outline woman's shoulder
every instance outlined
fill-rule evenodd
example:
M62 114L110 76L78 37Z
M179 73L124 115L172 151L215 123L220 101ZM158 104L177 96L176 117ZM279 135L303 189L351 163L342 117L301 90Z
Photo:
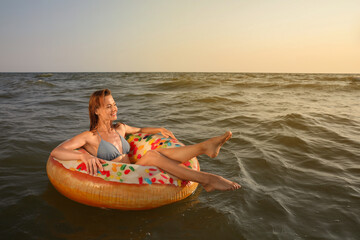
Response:
M119 123L114 124L114 127L116 131L122 133L120 134L125 135L126 131L126 124L122 123L119 122Z
M92 130L94 131L85 131L81 133L78 135L77 135L78 137L87 139L96 137L96 130Z
M92 145L90 146L97 145L99 142L99 138L96 130L91 130L93 131L86 131L80 134L83 139L84 142L85 140L85 145Z
M64 142L65 145L70 146L72 147L69 147L75 149L81 147L82 147L87 144L96 144L96 135L94 135L94 133L90 131L85 131Z
M124 130L126 128L126 124L119 122L115 124L114 123L114 128L117 130Z

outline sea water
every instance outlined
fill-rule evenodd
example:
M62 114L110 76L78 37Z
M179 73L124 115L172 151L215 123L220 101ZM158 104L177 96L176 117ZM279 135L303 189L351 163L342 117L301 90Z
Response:
M360 239L360 76L343 74L278 74L256 73L56 73L42 77L35 73L0 73L0 237L4 239L235 239ZM199 187L196 192L185 200L155 209L143 211L124 211L94 208L74 202L59 194L50 183L46 174L46 161L52 149L62 142L89 129L88 101L92 91L109 87L118 106L118 121L137 127L165 127L173 132L178 139L187 145L196 143L231 130L234 136L223 147L218 157L211 159L205 156L199 156L202 171L218 174L241 184L242 189L232 192L214 192L208 193Z

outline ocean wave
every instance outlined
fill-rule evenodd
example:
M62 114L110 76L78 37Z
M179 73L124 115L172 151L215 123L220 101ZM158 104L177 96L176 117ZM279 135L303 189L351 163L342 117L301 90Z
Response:
M244 82L235 83L233 86L238 89L256 88L274 88L279 87L279 83L273 82L246 82L248 81Z
M0 90L0 98L7 99L11 99L15 97L15 94L11 92L2 90Z
M38 86L42 87L40 86L49 87L55 87L57 86L53 83L46 81L42 79L38 79L40 80L30 80L26 81L26 84L29 86Z
M233 104L237 105L237 106L245 104L247 104L246 102L234 99L234 98L222 96L217 96L211 95L203 96L202 95L194 97L193 101L195 102L209 104L213 104L220 105L223 109L224 107L224 105Z
M309 90L314 90L323 92L326 91L355 91L360 90L360 85L357 81L353 81L346 83L342 82L338 83L311 82L307 81L287 82L274 81L274 82L268 81L270 82L262 81L256 81L254 82L246 82L234 83L234 87L239 89L256 88L261 89L290 90L295 89L304 90L302 89Z
M322 75L314 75L314 77L313 78L318 81L360 81L360 75L331 75L326 74Z
M196 81L189 79L176 79L175 77L175 79L163 81L160 81L153 83L151 87L159 91L178 91L185 90L189 91L196 89L204 89L210 87L205 83L201 81Z

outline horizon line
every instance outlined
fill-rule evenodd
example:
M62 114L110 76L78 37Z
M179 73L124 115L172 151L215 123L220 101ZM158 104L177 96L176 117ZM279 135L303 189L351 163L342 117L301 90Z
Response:
M202 71L12 71L10 72L0 71L0 73L45 73L49 74L56 73L230 73L237 74L235 73L246 74L340 74L353 75L360 74L360 72L263 72L259 71L251 72L243 71L245 72L227 71L208 71L210 72Z

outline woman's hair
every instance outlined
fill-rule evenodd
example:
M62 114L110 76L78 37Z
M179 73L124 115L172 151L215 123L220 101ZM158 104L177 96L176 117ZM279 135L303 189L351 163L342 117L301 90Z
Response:
M91 96L89 102L89 107L90 127L90 131L92 131L96 129L98 124L99 118L96 112L97 109L104 104L104 98L107 96L111 95L111 91L108 89L102 89L104 90L95 91Z

